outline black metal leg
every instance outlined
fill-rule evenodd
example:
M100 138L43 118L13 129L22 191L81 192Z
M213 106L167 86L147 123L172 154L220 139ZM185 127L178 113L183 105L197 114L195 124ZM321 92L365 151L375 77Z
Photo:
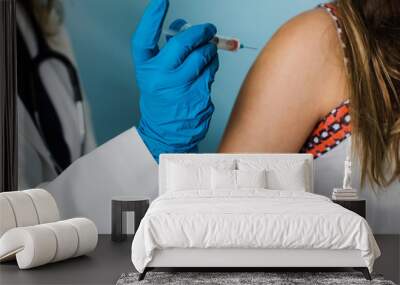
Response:
M139 274L138 281L142 281L145 277L148 270L146 267L143 272Z
M126 235L123 234L123 220L122 213L123 215L122 207L122 203L119 201L112 201L112 241L120 242L126 239Z
M367 267L356 267L358 268L353 268L356 270L362 272L366 280L372 280L370 273Z

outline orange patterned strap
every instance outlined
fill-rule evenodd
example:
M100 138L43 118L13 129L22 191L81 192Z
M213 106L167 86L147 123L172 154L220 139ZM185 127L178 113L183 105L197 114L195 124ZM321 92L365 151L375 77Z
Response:
M338 107L333 110L323 119L318 123L312 132L309 138L301 150L301 153L308 153L313 154L314 158L317 158L333 149L351 135L351 119L350 114L349 101L347 100Z
M326 4L321 4L318 6L326 9L331 9L332 14L335 16L337 16L338 13L336 5L332 3L324 3Z
M349 62L348 58L346 56L346 50L347 46L346 46L344 38L344 32L342 24L339 19L338 17L339 13L337 8L335 4L331 3L325 3L327 4L322 4L318 6L323 9L330 15L333 20L334 21L338 36L339 39L344 52L344 61L347 69L347 66Z

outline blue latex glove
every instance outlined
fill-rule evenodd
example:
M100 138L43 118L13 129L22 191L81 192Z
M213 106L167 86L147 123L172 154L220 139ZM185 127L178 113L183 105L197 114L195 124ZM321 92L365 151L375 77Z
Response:
M209 42L216 33L216 28L211 24L206 24L194 26L170 39L160 51L158 46L163 24L170 2L166 0L152 0L140 22L132 41L132 50L136 71L137 83L141 92L140 105L141 117L138 130L143 140L157 162L160 153L175 153L198 152L198 144L206 135L214 109L210 96L210 89L219 66L217 47Z

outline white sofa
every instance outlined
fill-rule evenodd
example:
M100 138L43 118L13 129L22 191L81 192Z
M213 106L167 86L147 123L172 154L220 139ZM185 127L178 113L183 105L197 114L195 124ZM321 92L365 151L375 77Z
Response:
M27 269L62 260L83 255L91 251L96 247L98 235L97 229L94 223L88 219L84 218L78 218L61 221L58 208L54 199L50 193L41 189L31 189L31 190L0 193L0 262L16 259L20 269Z

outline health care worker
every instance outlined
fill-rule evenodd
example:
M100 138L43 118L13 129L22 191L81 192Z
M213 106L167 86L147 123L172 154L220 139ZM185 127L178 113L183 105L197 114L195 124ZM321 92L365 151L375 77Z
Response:
M96 224L100 233L110 233L111 209L111 198L116 195L144 195L152 199L158 195L158 168L157 161L160 153L196 152L198 143L206 134L214 108L210 96L210 89L219 65L216 45L208 43L216 33L216 28L210 24L194 26L169 40L161 50L158 46L162 27L169 5L168 0L151 0L132 40L132 50L140 94L141 119L138 128L132 128L99 147L95 147L86 101L82 93L67 36L61 27L54 34L48 35L36 13L37 5L52 5L37 1L22 1L17 3L19 85L18 89L19 175L19 188L24 189L36 187L46 188L55 197L63 218L82 216L92 219Z

